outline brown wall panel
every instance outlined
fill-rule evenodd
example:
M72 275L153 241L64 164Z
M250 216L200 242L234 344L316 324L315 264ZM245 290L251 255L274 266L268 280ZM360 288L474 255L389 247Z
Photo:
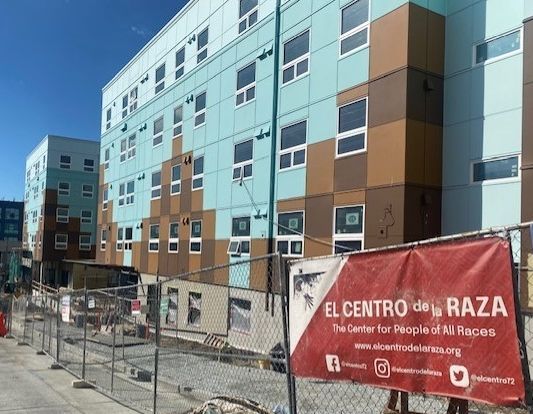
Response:
M202 239L202 244L201 267L202 268L207 268L215 266L215 239Z
M285 212L305 210L305 198L297 198L293 199L287 200L282 200L277 202L277 212Z
M201 255L197 254L190 254L189 257L189 271L192 272L201 269ZM202 247L202 252L203 250L203 245Z
M372 81L369 86L368 119L369 127L373 127L405 118L407 113L407 70L403 69L382 78Z
M169 214L180 214L178 213L182 210L181 209L180 205L181 197L180 195L170 196L170 205Z
M161 214L161 199L154 199L156 200L151 200L150 205L151 205L150 210L150 217L159 217Z
M395 244L399 244L403 242L404 227L404 186L390 186L392 187L369 189L367 191L367 200L365 210L365 248L369 248L380 247Z
M132 245L132 264L134 268L139 269L141 268L141 249L142 247L140 242L134 242Z
M406 151L405 166L406 170L405 179L406 183L425 185L439 187L442 185L442 139L443 129L441 126L407 119Z
M191 200L192 196L191 191L191 184L192 180L190 178L188 179L182 179L181 183L181 187L180 204L181 212L190 212L191 210L192 201Z
M227 253L228 243L229 245L229 240L225 239L226 240L215 240L215 265L224 265L229 263L229 257ZM253 248L253 242L252 244L252 250Z
M369 129L368 134L368 186L370 187L403 183L405 180L406 156L406 120L402 119L397 121L385 124Z
M366 83L346 90L341 92L337 95L337 106L341 106L354 101L360 98L364 97L368 95L368 83Z
M182 136L178 136L178 137L173 138L172 143L172 158L181 156L182 152Z
M188 152L184 154L183 154L181 158L182 158L181 167L182 183L184 179L191 179L192 177L192 166L193 154L192 152Z
M407 96L407 117L415 120L424 121L438 125L442 125L443 121L443 110L444 82L441 77L433 76L418 70L412 69L408 69Z
M358 190L356 191L339 192L334 194L334 206L338 206L360 204L365 204L366 200L366 190Z
M216 211L214 210L204 210L202 214L202 239L213 240L215 239Z
M305 240L304 253L305 257L309 257L324 256L331 255L333 252L333 248L331 247L332 241L331 232L332 234L331 224L330 227L330 237L324 237L318 238L324 243L320 243L316 241L308 239Z
M152 253L148 252L148 248L147 247L145 255L146 253L148 257L148 264L147 273L154 274L158 272L159 267L158 256L160 256L156 253ZM141 254L143 254L142 251Z
M195 190L197 191L192 191L191 198L191 210L189 211L202 211L203 209L203 190Z
M305 222L305 233L316 238L327 237L331 237L332 231L333 203L333 194L328 194L328 195L309 197L306 199Z
M441 228L441 193L440 189L433 189L409 185L405 187L405 209L404 242L408 242L440 236Z
M407 65L408 53L408 36L409 14L409 6L405 5L380 18L371 23L370 34L370 79L376 78Z
M189 239L188 237L185 239L180 239L179 247L178 260L178 266L179 274L184 274L189 272ZM189 228L187 225L187 229Z
M269 254L268 253L268 243L267 239L253 239L251 243L251 257L257 257L261 256ZM227 243L226 246L227 248Z
M336 139L330 139L319 143L309 145L307 149L307 162L306 191L306 195L316 195L331 192L333 191L334 171L335 147Z
M530 83L524 84L523 89L523 121L522 132L523 130L522 139L522 167L533 166L533 117L529 114L533 113L533 81ZM533 45L532 43L530 52L533 56ZM523 183L525 183L524 178L522 176ZM530 183L529 188L533 188ZM530 30L533 32L533 26ZM529 23L533 25L533 22ZM531 70L533 73L533 68Z
M334 192L365 188L367 185L367 154L365 153L335 159L334 184Z

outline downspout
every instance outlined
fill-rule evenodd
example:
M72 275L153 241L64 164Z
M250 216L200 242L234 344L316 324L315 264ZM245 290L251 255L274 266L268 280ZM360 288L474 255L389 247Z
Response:
M281 0L276 0L275 15L275 29L273 51L273 94L272 103L271 138L271 154L270 177L269 202L267 213L268 215L268 253L271 254L275 252L274 230L275 183L276 185L276 165L277 159L276 155L277 147L277 131L278 109L279 87L279 72L280 50L281 12ZM268 296L272 291L272 272L268 272L266 309L268 309ZM274 267L269 266L271 270Z

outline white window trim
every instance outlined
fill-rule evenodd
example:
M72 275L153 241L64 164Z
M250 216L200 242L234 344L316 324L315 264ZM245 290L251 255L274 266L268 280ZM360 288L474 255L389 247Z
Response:
M472 53L472 67L474 68L490 64L521 53L523 52L524 36L524 32L523 27L517 27L504 33L494 36L490 38L479 41L473 44ZM477 47L482 44L486 43L508 35L518 31L520 32L520 48L514 51L508 52L504 54L491 58L479 63L476 62Z
M82 198L86 198L91 199L94 197L94 185L90 184L82 184ZM90 196L85 194L89 194L89 192L84 190L83 188L85 185L90 186L91 186L91 189Z
M121 108L122 119L126 118L128 114L129 104L129 92L126 92L126 94L122 96L122 110ZM124 98L126 98L126 105L124 108Z
M177 254L179 251L179 222L175 221L177 222L173 222L169 223L169 232L168 249L168 253L171 254ZM178 237L176 238L171 238L170 235L170 229L172 225L178 225ZM171 244L176 244L177 246L177 250L171 250L170 247Z
M201 34L205 31L207 30L208 32L208 39L206 45L204 46L200 49L199 50L197 46L196 59L196 63L197 65L201 64L207 60L209 56L208 48L209 44L209 26L207 26L197 33L199 34L198 35L197 39L199 39L200 35ZM198 62L199 55L205 51L203 50L207 51L206 56L205 58Z
M361 241L361 250L364 250L365 221L366 208L364 204L355 204L353 205L345 205L335 206L333 211L332 230L332 242L333 240L332 253L334 255L343 253L335 253L335 247L336 241ZM362 207L362 233L352 233L336 234L336 223L337 209L350 208L351 207ZM345 254L353 253L347 251Z
M132 250L133 238L133 227L124 227L123 239L124 245L124 251L130 251ZM131 229L132 237L131 239L127 239L127 229Z
M59 167L61 169L66 169L70 170L72 165L72 158L70 155L60 154ZM66 162L61 161L61 157L63 156L65 156L69 157L70 161L68 163Z
M205 99L205 107L201 110L197 112L194 113L194 129L200 128L206 124L206 119L207 99L207 91L204 91L197 94L196 93L195 100L195 105L196 105L196 101L199 95L201 95L205 93L206 98ZM203 115L201 114L205 114L203 123L196 125L196 120L198 116ZM195 108L196 111L196 106Z
M129 160L135 158L136 154L136 147L137 141L135 133L127 138L127 159ZM131 145L132 140L133 141L133 145Z
M174 124L173 126L173 130L172 131L173 137L177 137L178 136L183 135L183 107L184 106L180 105L176 107L175 106L174 110L180 107L182 108L182 121ZM177 128L179 127L181 132L180 133L176 135L175 132L176 128ZM173 113L174 115L174 112Z
M246 20L246 27L243 31L238 34L239 36L245 33L252 27L256 25L259 21L259 2L258 0L258 4L252 9L244 15L243 16L239 18L237 29L239 31L239 28L242 21ZM249 18L256 10L257 12L257 21L251 27L249 23ZM238 3L238 7L240 8L240 0Z
M503 155L494 157L490 157L473 160L470 161L470 185L476 186L480 185L482 186L507 183L521 182L521 169L522 171L521 153L512 153L514 154ZM480 163L509 159L514 157L518 157L518 175L515 177L509 177L496 179L492 179L480 181L474 181L474 165Z
M288 249L289 253L284 255L284 257L304 257L305 251L305 236L304 238L305 230L305 210L296 210L294 211L283 211L277 213L276 222L279 226L279 215L282 214L298 213L302 213L303 227L303 232L301 235L297 234L287 235L282 235L276 234L275 242L276 252L278 252L278 241L288 241ZM302 241L302 250L301 254L291 254L291 241Z
M102 211L106 211L108 209L109 199L109 188L105 188L103 191L102 198ZM106 191L107 193L107 199L106 196Z
M79 250L82 251L90 251L91 249L92 241L92 237L89 235L80 235L79 238ZM84 237L88 237L89 239L89 243L82 243L82 238Z
M117 236L116 247L116 251L123 251L125 236L125 228L123 227L117 227ZM119 238L119 234L121 229L122 229L122 238Z
M94 159L86 158L84 160L84 172L94 172L95 170L95 163ZM86 161L92 161L93 163L93 165L91 166L86 164Z
M120 183L119 186L118 205L119 209L120 208L125 206L126 196L126 183ZM123 186L124 186L124 194L122 195L120 195L120 187ZM122 205L121 203L122 200Z
M107 229L101 229L100 238L100 249L101 251L105 251L107 246L107 240L108 234ZM106 235L106 240L103 239L104 232Z
M69 223L69 217L70 213L69 208L59 207L57 208L56 209L56 222L59 223ZM66 216L64 215L60 215L59 212L61 210L66 210Z
M133 205L134 203L135 197L134 199L135 191L135 187L133 191L134 192L129 193L128 190L128 183L129 183L133 182L134 188L135 186L135 180L130 180L125 183L125 201L124 205L126 206Z
M180 179L172 181L171 181L170 190L170 194L171 196L175 195L179 195L181 192L181 164L176 164L171 167L171 178L172 180L172 172L174 168L175 167L180 166ZM173 192L173 188L175 185L179 185L179 191L177 192Z
M109 147L105 149L104 150L104 170L108 170L110 166L110 149Z
M360 98L337 107L337 116L336 129L337 133L335 147L335 158L342 158L348 156L367 152L368 138L368 116L369 112L368 109L369 105L368 100L368 96ZM366 101L365 126L341 133L339 133L340 113L341 108L364 100ZM339 154L339 141L343 139L355 135L360 134L364 132L364 148L362 149Z
M296 35L286 40L283 44L283 51L285 50L284 46L291 41L308 31L309 33L309 51L305 54L283 65L281 71L281 87L292 84L292 83L309 75L311 67L310 64L310 60L311 52L310 54L311 42L311 29L307 28ZM298 64L306 59L308 60L308 64L306 72L300 75L296 76L296 68ZM294 78L287 82L283 82L283 74L285 70L293 65L293 72L295 76Z
M55 237L55 250L67 250L68 246L68 234L56 234ZM58 236L63 236L65 237L65 241L63 242L58 241Z
M278 171L283 172L304 167L306 167L307 163L307 140L309 135L309 119L307 118L298 121L287 124L280 128L279 134L280 140L280 147L278 159ZM281 134L282 130L288 127L301 123L301 122L306 121L306 143L296 146L281 150ZM299 151L304 149L305 151L304 163L294 166L294 153ZM291 166L286 168L281 168L281 156L292 152L291 157Z
M85 224L92 224L93 222L93 215L92 210L81 210L80 215L80 223ZM90 214L90 218L84 218L83 215L84 212L89 212Z
M257 88L256 87L257 65L255 65L255 74L254 76L255 80L251 83L240 89L236 90L235 95L235 108L239 108L244 106L250 103L255 101L256 97ZM255 61L242 67L236 71L236 86L238 83L238 76L239 72L256 63ZM254 96L251 100L247 100L247 91L253 88L255 89ZM242 93L244 93L244 99L243 103L237 105L237 97Z
M193 225L191 225L195 222L199 222L201 223L202 231L203 229L203 225L202 220L191 220L190 229L189 254L201 254L202 252L202 237L192 237L192 233ZM192 251L191 249L192 243L199 243L200 245L200 251Z
M149 237L150 235L148 246L148 251L152 253L160 252L159 251L160 238L155 239L151 238L151 236L152 228L156 226L160 228L160 224L151 224L149 227ZM152 249L151 246L153 244L157 244L157 249Z
M162 188L161 184L162 178L162 171L160 170L152 173L152 181L153 179L153 175L159 173L160 177L160 184L155 186L152 185L151 188L151 200L154 200L161 199ZM159 191L159 195L154 197L154 191Z
M126 162L127 158L128 140L129 139L125 138L120 140L120 157L119 159L121 164L125 162ZM124 151L122 148L122 144L124 141Z
M130 114L137 110L138 106L138 87L136 86L129 91L129 112ZM133 100L132 96L132 92L135 91L136 89L135 97Z
M238 163L234 163L232 167L232 180L234 181L238 181L252 179L253 177L253 171L254 149L254 140L252 139L247 139L245 140L234 144L234 150L233 155L235 158L235 147L240 144L250 141L252 142L252 158ZM252 175L248 177L243 177L244 173L244 167L249 165L253 166L252 167ZM238 168L240 169L240 173L238 178L233 178L234 176L234 171Z
M252 221L250 216L237 216L232 218L232 228L233 226L233 220L236 219L250 218L250 236L231 236L230 240L228 244L227 254L231 256L241 257L242 256L248 257L251 253L251 225ZM230 253L230 247L232 242L238 242L239 244L237 253ZM249 253L242 253L242 242L247 242L245 241L249 242Z
M342 33L342 16L344 9L348 8L360 0L357 0L352 2L341 8L339 22L339 39L338 43L339 59L345 58L359 51L368 47L370 42L370 30L371 26L370 23L371 9L372 1L369 0L368 5L368 12L367 21L358 26L343 34ZM364 30L367 29L367 38L366 43L344 54L343 55L341 49L343 40Z
M174 58L176 61L176 57L179 51L180 52L183 48L184 54L184 59L183 63L177 66L175 66L174 75L174 77L176 81L182 78L185 74L186 51L186 50L185 46L180 47L182 48L177 49L175 53L174 54ZM179 69L183 69L183 73L181 76L177 77L176 76L177 73Z
M192 174L191 187L191 191L195 191L202 190L204 187L204 181L205 163L205 155L199 155L199 156L193 159L192 170L193 176ZM195 175L194 174L194 161L200 157L204 157L204 165L203 172L199 174ZM194 180L202 178L202 184L200 187L194 188Z
M67 197L70 196L70 192L71 186L69 182L58 182L58 194L59 196L63 196ZM68 184L68 190L62 189L60 189L60 184ZM66 194L61 194L61 191L65 191L68 193Z
M166 62L163 62L163 63L156 67L154 75L154 83L155 81L154 88L154 95L156 95L163 91L165 89L165 85L164 85L166 77ZM161 79L158 83L156 79L157 75L157 72L161 67L165 67L165 73L162 79ZM161 90L157 91L156 90L162 83L163 87Z
M155 148L161 146L163 143L164 124L164 118L165 117L161 116L159 117L153 121L154 126L156 121L157 122L159 119L163 119L163 130L160 132L152 136L152 147ZM155 139L161 137L161 142L157 144L154 144Z

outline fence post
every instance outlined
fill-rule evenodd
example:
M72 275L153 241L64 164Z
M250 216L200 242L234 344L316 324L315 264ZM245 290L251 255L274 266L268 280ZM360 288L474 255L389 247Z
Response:
M88 308L88 294L87 287L85 287L84 290L84 306L85 310L84 315L84 333L83 346L82 369L82 380L85 380L86 370L86 356L87 334L87 330Z
M49 327L48 346L48 353L51 354L52 350L51 350L52 330L52 322L53 308L52 303L53 299L51 297L48 303L49 307L49 312L50 314L48 319L49 321Z
M42 339L40 355L44 355L45 354L44 350L45 344L46 322L46 307L47 295L45 292L44 302L41 296L41 308L43 324L42 335Z
M158 374L158 361L159 357L160 335L160 321L161 291L162 287L160 282L158 282L156 292L156 313L155 338L155 349L154 372L154 385L153 408L153 413L156 414L157 412L157 396Z
M33 346L34 342L34 334L35 316L35 305L34 307L32 302L32 319L31 340L31 346ZM30 297L33 299L33 296Z
M279 273L280 287L281 289L280 294L281 298L284 342L285 355L286 369L287 383L289 399L290 413L293 414L297 414L297 406L295 382L292 373L290 359L290 348L288 318L288 314L287 310L288 304L287 298L288 292L287 288L288 284L287 269L286 269L284 260L281 253L278 253L278 264L277 268Z
M12 331L12 323L14 304L14 295L10 295L10 311L8 317L8 338L12 338L14 337Z
M113 319L113 336L112 357L112 362L111 383L111 393L113 393L114 387L114 380L115 362L115 358L116 336L116 317L117 303L118 291L116 288L115 290L114 306Z
M27 318L28 306L29 300L27 296L25 296L25 308L23 322L23 331L22 344L24 344L26 340L26 322Z
M62 297L58 294L57 306L56 319L56 361L59 365L60 357L60 333L61 315Z

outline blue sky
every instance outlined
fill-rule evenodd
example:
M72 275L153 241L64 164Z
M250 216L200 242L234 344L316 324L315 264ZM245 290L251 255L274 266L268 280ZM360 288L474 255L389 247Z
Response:
M101 89L177 12L188 1L184 0L0 0L0 198L22 200L24 189L25 157L46 134L53 134L99 140L101 108Z

